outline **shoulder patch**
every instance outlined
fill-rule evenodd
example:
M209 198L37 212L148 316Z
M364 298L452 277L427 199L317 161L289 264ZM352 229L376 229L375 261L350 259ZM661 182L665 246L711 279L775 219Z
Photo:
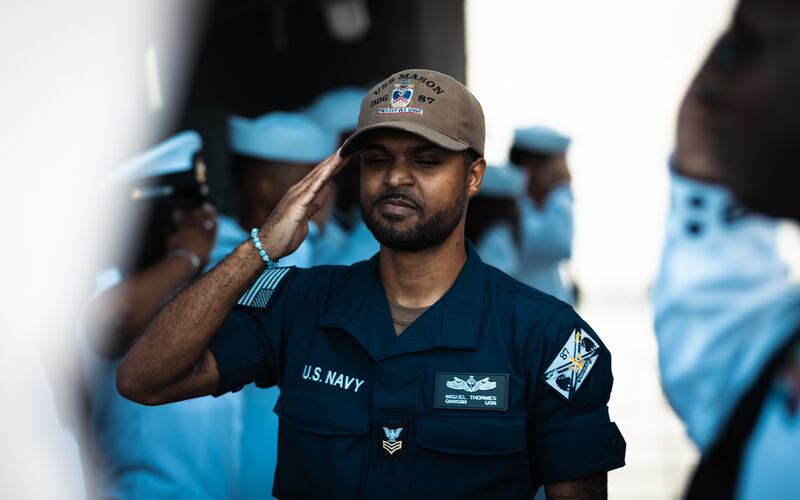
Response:
M237 305L259 309L266 310L278 288L293 268L287 267L285 268L279 268L267 269L244 294L237 302Z
M571 401L575 394L591 371L600 353L600 344L587 333L576 327L558 354L543 374L544 381L567 400Z

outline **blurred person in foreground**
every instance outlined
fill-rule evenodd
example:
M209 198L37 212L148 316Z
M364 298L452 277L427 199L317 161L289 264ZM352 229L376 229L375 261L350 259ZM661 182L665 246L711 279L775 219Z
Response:
M521 240L519 200L525 195L527 183L524 171L518 168L493 166L489 165L486 170L480 192L470 202L465 225L465 236L474 243L479 254L485 263L496 267L505 273L514 276L518 274L521 265L520 246Z
M323 128L303 114L292 112L271 112L254 119L232 116L229 120L229 146L232 157L232 172L239 195L240 209L237 217L226 215L219 215L219 236L212 252L208 268L215 266L244 241L249 240L249 232L243 229L266 220L292 185L307 175L315 165L333 152L337 146L335 134ZM238 436L241 441L240 476L237 497L246 500L263 498L271 490L277 458L278 419L273 410L279 394L277 386L262 388L251 386L242 391L243 409ZM325 202L329 211L321 210L310 223L310 233L295 252L284 260L286 266L309 267L313 266L320 233L324 230L332 205L332 199Z
M205 167L199 155L202 144L199 134L189 131L177 135L128 161L117 169L106 184L106 189L125 193L127 200L123 211L134 221L116 225L120 230L108 244L121 246L123 253L117 257L120 263L98 274L95 296L86 307L82 325L90 408L88 427L83 434L83 444L88 448L96 483L92 498L147 499L175 498L214 499L235 497L237 446L233 429L238 415L237 399L233 398L220 404L211 398L199 398L161 407L142 406L122 398L115 389L115 371L121 358L163 304L198 275L214 243L216 212L206 200L208 196Z
M703 456L687 493L690 499L797 499L796 475L800 462L800 298L797 289L789 284L787 268L775 249L779 217L800 220L800 198L796 192L800 182L800 90L800 2L785 0L744 0L738 5L733 21L703 65L687 93L679 114L676 149L671 164L672 184L671 209L660 273L654 293L655 322L663 387L672 406L683 421Z
M541 483L552 498L606 499L607 472L624 465L625 441L607 413L612 381L610 354L591 328L565 303L529 287L485 264L463 236L467 202L479 192L484 172L484 120L481 106L467 88L447 75L429 70L409 70L389 76L363 98L357 132L336 152L290 189L269 217L231 255L167 305L127 355L118 373L119 392L139 402L158 404L209 394L220 396L251 382L282 387L275 410L280 418L279 458L273 494L279 498L373 499L412 498L530 498ZM277 267L276 260L291 254L307 236L309 219L324 203L326 186L353 154L360 154L362 215L381 246L379 255L351 266L318 266L307 269Z
M360 168L352 164L351 168L345 169L333 180L331 197L333 208L332 215L325 223L324 230L316 240L314 252L314 265L334 264L347 265L370 258L379 251L379 244L364 223L360 211ZM362 88L347 86L326 91L314 100L305 112L321 125L337 134L340 146L357 128L359 109L367 90Z
M571 284L562 277L561 264L571 257L573 234L573 198L570 186L571 176L565 159L571 140L552 129L540 126L515 129L514 139L509 155L510 162L525 171L527 179L527 196L521 197L520 205L521 235L521 262L518 272L513 276L521 281L572 304L575 298Z

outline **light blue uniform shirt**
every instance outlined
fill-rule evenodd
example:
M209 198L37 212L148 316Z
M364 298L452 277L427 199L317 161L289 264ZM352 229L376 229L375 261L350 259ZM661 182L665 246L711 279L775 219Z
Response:
M125 399L118 393L115 383L115 372L120 360L107 360L97 356L88 346L82 338L88 389L91 397L90 433L89 439L101 455L97 459L98 497L121 499L165 499L184 498L212 500L237 497L239 446L238 424L241 418L240 400L236 397L221 401L206 397L155 407L141 405ZM121 273L104 272L98 281L97 294L122 282Z
M760 373L765 362L799 325L800 294L788 281L788 268L776 252L777 221L766 217L743 213L725 188L673 175L667 233L658 280L654 289L655 326L663 388L673 408L686 425L689 436L702 451L707 450L722 429L739 399ZM800 462L800 427L797 415L790 419L783 413L773 393L768 399L745 453L739 488L739 498L796 498L796 491L788 485Z
M356 221L353 228L347 233L332 216L326 223L324 234L317 231L310 235L313 246L313 265L350 265L363 260L368 260L380 250L380 245L375 239L363 221L359 213L352 213Z
M491 226L481 235L476 247L479 255L484 262L497 268L509 275L514 276L518 274L520 269L520 253L519 246L514 238L513 231L511 225L505 221L501 221Z
M542 207L537 207L531 199L527 197L520 199L520 219L521 237L520 264L518 271L513 276L524 283L569 303L573 302L572 291L562 278L559 267L561 262L571 256L573 233L573 198L569 186L559 186L548 195Z
M277 457L278 418L273 411L279 392L277 387L262 389L249 384L241 392L227 395L218 399L216 403L221 403L230 398L243 398L243 408L241 420L240 444L241 454L236 464L241 464L239 472L238 497L243 500L259 499L271 496ZM217 241L211 253L208 269L216 265L244 241L249 241L251 237L248 231L241 227L235 218L220 213L218 220ZM280 260L280 266L311 267L313 248L311 241L318 231L312 222L309 229L309 236L294 253Z

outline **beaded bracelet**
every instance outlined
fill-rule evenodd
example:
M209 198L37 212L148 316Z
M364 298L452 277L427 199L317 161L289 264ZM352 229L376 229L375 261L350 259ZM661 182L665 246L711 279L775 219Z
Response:
M251 231L251 236L253 243L258 250L259 254L266 264L268 269L272 269L278 266L278 261L270 259L266 252L263 248L262 244L258 236L259 229L254 227Z

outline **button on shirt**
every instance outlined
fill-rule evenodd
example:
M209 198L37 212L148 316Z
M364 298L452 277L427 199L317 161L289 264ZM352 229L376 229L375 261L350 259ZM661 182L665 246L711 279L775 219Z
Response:
M277 383L282 388L275 411L280 418L278 465L273 493L277 498L531 498L538 485L571 480L623 466L625 443L616 426L609 419L607 406L612 384L610 354L590 327L566 304L522 284L482 262L473 248L467 243L468 260L450 290L397 337L379 275L377 256L349 267L329 266L264 273L281 273L265 281L281 281L268 291L269 303L260 307L238 306L226 319L210 344L220 370L218 396L252 382L264 387Z

